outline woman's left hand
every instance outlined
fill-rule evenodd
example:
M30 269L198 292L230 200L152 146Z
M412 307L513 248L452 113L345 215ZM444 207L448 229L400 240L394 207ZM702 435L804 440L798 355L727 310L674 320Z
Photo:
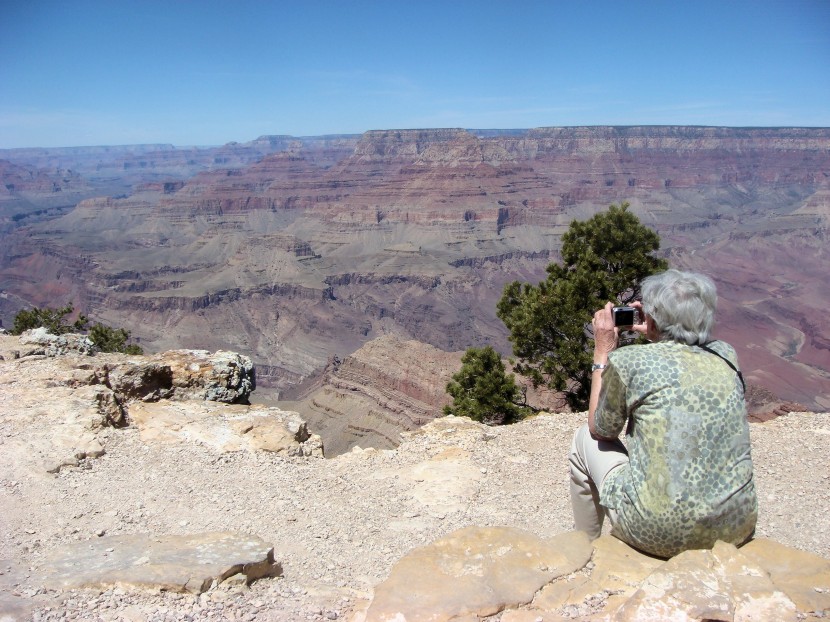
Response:
M598 363L603 364L607 362L608 354L617 348L619 332L615 325L612 311L613 303L609 302L601 309L596 312L592 321L595 342L594 349L594 363Z
M631 306L637 309L640 321L634 324L629 330L640 333L644 335L648 333L648 327L643 308L641 301L635 301L631 303Z

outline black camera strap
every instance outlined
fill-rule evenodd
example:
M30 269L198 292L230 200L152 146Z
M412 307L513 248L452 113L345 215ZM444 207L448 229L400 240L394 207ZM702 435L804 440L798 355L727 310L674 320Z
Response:
M717 356L723 360L737 375L742 384L743 392L746 393L746 385L744 379L740 370L730 361L721 354L712 348L708 347L708 343L714 343L710 341L704 344L694 344L698 347L708 352Z

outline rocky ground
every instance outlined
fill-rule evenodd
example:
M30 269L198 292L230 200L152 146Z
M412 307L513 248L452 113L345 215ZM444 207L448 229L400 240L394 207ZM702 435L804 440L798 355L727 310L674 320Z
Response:
M212 445L183 438L148 442L135 426L101 428L96 434L106 453L48 474L26 454L30 440L41 433L21 412L38 407L25 401L26 375L9 375L10 365L21 371L21 360L0 363L0 440L0 607L0 619L62 620L351 620L364 609L375 588L407 552L465 526L512 526L546 538L572 529L565 457L573 431L584 419L584 414L544 414L512 426L489 428L458 418L439 419L422 430L406 434L403 444L395 450L356 450L333 459L244 450L220 452ZM260 579L249 586L236 582L222 584L200 595L122 588L66 590L43 588L43 577L64 545L124 534L185 535L225 530L258 536L272 545L283 570L281 577ZM751 427L760 509L757 534L830 559L830 414L793 413Z

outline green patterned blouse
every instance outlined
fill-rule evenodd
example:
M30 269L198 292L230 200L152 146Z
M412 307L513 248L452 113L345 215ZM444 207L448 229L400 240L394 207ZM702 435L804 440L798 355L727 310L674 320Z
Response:
M613 471L605 478L600 491L601 504L618 512L613 534L643 551L666 558L685 550L711 547L718 539L739 545L753 533L757 512L745 401L740 380L724 360L699 348L669 341L624 347L612 352L602 378L602 389L595 415L595 432L607 438L617 437L627 425L626 442L630 463ZM712 342L709 346L738 366L733 348L724 342Z

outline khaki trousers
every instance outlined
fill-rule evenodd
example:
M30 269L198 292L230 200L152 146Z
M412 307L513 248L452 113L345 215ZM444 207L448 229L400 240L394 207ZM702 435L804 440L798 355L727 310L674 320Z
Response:
M587 532L591 540L600 537L605 516L608 516L613 528L617 518L615 509L605 507L600 504L598 491L607 475L616 468L628 464L629 458L625 447L619 440L613 441L595 440L588 431L588 425L584 424L575 432L569 456L570 470L570 489L575 529Z

